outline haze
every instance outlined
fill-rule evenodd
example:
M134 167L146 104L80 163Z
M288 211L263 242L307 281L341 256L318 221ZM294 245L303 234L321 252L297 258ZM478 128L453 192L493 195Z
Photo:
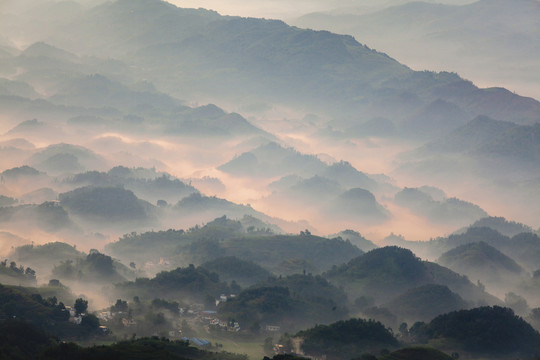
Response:
M162 1L158 0L70 1L4 1L0 6L0 256L0 319L18 318L47 329L31 354L56 354L63 340L77 342L69 351L84 353L88 344L112 344L129 339L124 346L162 346L165 338L189 341L201 348L200 359L213 357L205 351L247 353L250 360L285 352L347 360L368 353L382 360L390 351L397 358L420 345L472 360L498 355L532 359L540 354L540 257L540 4L537 0L416 2L402 0L296 1ZM324 333L377 334L377 339L354 338L350 343L337 344ZM190 351L185 343L169 343L165 348L179 356ZM491 333L500 327L524 335L518 340ZM477 333L478 345L455 334ZM487 330L474 326L489 321L498 322ZM3 343L0 335L0 352L19 345ZM10 332L11 322L0 322ZM43 309L38 318L31 309Z

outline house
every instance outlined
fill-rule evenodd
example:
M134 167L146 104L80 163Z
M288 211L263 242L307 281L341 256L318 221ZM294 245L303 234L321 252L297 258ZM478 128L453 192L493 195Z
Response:
M266 325L265 328L266 331L275 332L281 331L280 330L280 326L272 325Z

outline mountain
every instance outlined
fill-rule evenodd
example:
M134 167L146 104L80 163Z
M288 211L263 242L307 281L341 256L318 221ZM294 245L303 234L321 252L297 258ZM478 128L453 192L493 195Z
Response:
M40 245L34 245L32 244L16 247L9 256L21 263L27 263L32 265L43 276L50 273L54 265L56 265L63 261L69 260L74 261L85 258L85 254L79 251L74 247L66 243L60 242L53 242Z
M478 116L466 124L433 142L427 144L423 150L426 152L466 152L480 148L488 144L497 138L503 136L506 132L519 126L514 123L506 121L495 120L486 116Z
M219 170L239 176L263 176L268 177L279 176L283 176L291 174L304 175L312 175L325 170L326 165L315 156L302 154L292 148L286 148L274 142L260 146L253 150L242 154L230 161L218 167Z
M347 219L353 219L360 222L367 223L375 223L382 222L390 218L391 216L390 212L378 203L374 195L367 190L359 188L353 188L339 195L337 199L333 201L330 213L339 215Z
M285 274L289 273L283 263L290 260L304 262L309 265L302 268L296 268L294 272L310 271L309 266L313 266L316 274L328 269L337 264L345 262L363 252L349 242L338 239L326 239L303 232L299 235L277 235L248 237L250 236L233 237L218 243L201 240L196 242L189 246L191 253L207 259L216 256L235 256L245 260L251 261L277 274Z
M418 339L423 339L424 344L428 340L437 340L440 347L445 349L449 346L457 351L468 353L475 357L480 357L519 356L525 358L535 358L540 351L540 334L520 317L515 315L511 309L496 306L492 307L481 307L473 309L456 311L441 315L437 317L427 324L417 324L410 329L411 334Z
M472 243L459 246L441 255L437 262L455 271L466 275L473 281L478 280L487 285L491 289L496 289L515 283L525 271L515 261L488 244L484 242Z
M38 88L48 96L22 91L23 84L18 86L12 81L5 83L6 92L0 96L6 103L4 111L20 115L37 117L41 120L26 121L9 132L35 135L39 131L48 131L49 137L56 139L63 130L70 131L72 127L77 127L85 132L115 128L120 132L143 133L150 131L183 136L211 136L217 138L227 138L239 136L260 136L270 140L275 139L272 135L255 126L238 114L227 112L212 104L194 107L186 106L184 102L157 90L153 84L144 79L135 78L133 69L123 62L117 60L92 57L78 56L43 42L39 42L29 46L22 54L12 56L8 61L20 69L19 83L24 84L27 88ZM66 129L65 120L70 125Z
M121 166L111 168L108 172L90 171L76 174L64 180L64 183L80 186L120 186L135 193L140 198L150 202L155 203L159 200L165 200L172 203L177 202L193 193L198 193L197 189L166 173L160 173L155 171L155 169L132 169Z
M226 101L296 104L329 113L363 113L365 122L376 116L390 116L403 120L439 98L455 104L472 115L495 114L509 120L530 123L538 119L539 103L500 89L482 90L454 74L446 73L415 72L387 56L357 42L354 37L291 27L280 21L222 16L207 10L181 9L159 0L144 0L132 1L120 0L115 2L105 3L68 18L56 27L52 26L45 42L73 53L100 56L104 54L139 69L145 69L139 74L175 97L194 99L202 97Z
M436 284L445 285L458 294L465 300L474 302L483 301L498 303L498 300L471 283L467 278L459 275L448 269L434 263L419 260L410 250L393 246L375 249L353 259L346 264L333 268L324 275L331 281L343 285L347 284L346 288L353 299L360 295L369 296L375 299L376 303L380 303L386 299L395 297L407 290L428 284Z
M453 1L434 3L426 1L401 4L392 3L370 11L365 11L357 4L351 4L351 8L308 14L288 22L293 25L354 35L372 47L385 52L416 69L450 69L476 82L495 84L504 84L509 88L522 91L535 98L540 98L540 93L535 88L539 78L530 74L538 74L540 7L536 0L521 0L511 4L504 1L481 0L458 4Z
M0 221L6 229L27 229L29 224L33 224L39 229L49 233L57 233L66 230L78 230L65 208L55 201L48 201L40 204L27 204L0 208Z
M538 136L540 129L538 123L531 125L518 125L512 122L495 120L485 116L479 116L466 124L438 139L428 143L417 151L422 155L445 154L462 153L480 162L485 158L515 161L517 160L526 164L536 164L540 158L540 140Z
M399 343L389 330L384 327L381 323L371 320L357 319L350 319L345 321L341 321L328 325L318 325L312 328L300 332L295 335L301 339L301 349L306 355L314 357L323 355L332 360L350 359L359 354L366 353L379 353L382 349L397 348Z
M360 188L372 191L376 191L378 187L378 183L366 174L356 169L348 162L344 161L340 161L332 164L327 167L321 172L318 175L338 182L344 189L356 188Z
M466 123L469 119L469 114L454 103L446 101L441 99L437 99L421 108L416 113L409 115L402 126L399 131L405 133L414 138L431 138L443 135Z
M532 228L524 224L513 221L509 221L502 217L486 217L478 220L469 226L472 227L487 227L492 229L506 236L511 237L523 233L533 232Z
M128 298L135 296L139 296L144 299L152 299L156 298L175 299L179 297L188 298L194 301L201 301L208 295L216 297L224 293L230 293L230 289L226 283L220 281L218 274L212 273L201 267L194 267L192 264L187 267L181 268L180 267L170 271L165 271L159 272L154 278L138 278L134 281L123 282L115 285L117 293L122 296Z
M369 240L365 239L359 232L352 230L348 229L339 232L332 237L340 237L351 242L363 251L367 252L374 249L379 247Z
M201 267L206 269L211 272L219 274L221 279L228 282L235 281L242 286L250 286L254 284L268 279L271 275L271 273L265 269L254 263L249 261L243 260L233 256L221 257L202 264Z
M293 273L299 273L314 267L313 273L318 273L327 269L333 265L342 263L363 252L349 242L338 238L330 239L312 235L307 231L302 231L300 235L275 235L271 230L263 229L244 228L241 221L229 219L223 216L201 226L195 226L186 230L173 230L126 234L116 242L107 245L106 250L116 257L123 259L127 263L133 261L137 264L153 263L155 268L160 269L161 264L169 263L169 267L187 263L200 264L207 263L222 258L237 257L241 266L245 266L245 261L254 263L276 274L290 274L290 266L283 266L290 261L301 266L294 268ZM152 271L153 266L148 266L148 271Z
M327 323L347 317L348 311L345 306L346 296L343 291L337 288L319 276L297 274L281 278L270 278L266 280L240 292L237 296L222 303L218 307L218 312L223 318L235 318L241 323L249 325L256 322L264 324L276 324L282 328L295 331L306 326L311 326L316 323Z
M457 294L451 291L446 285L427 284L422 286L408 290L391 301L382 306L388 309L400 319L412 323L419 321L429 321L438 315L457 310L467 308L468 304Z
M152 216L152 205L144 201L137 198L131 191L118 187L92 187L88 186L79 188L59 195L60 204L66 208L71 213L87 220L113 224L119 222L132 222L144 223L149 221Z
M92 151L81 146L69 144L61 143L49 146L33 155L29 160L30 164L40 170L56 173L61 172L75 172L87 169L102 169L105 165L105 159Z
M434 200L430 194L421 188L406 188L394 195L394 202L399 205L406 207L416 214L423 216L433 222L438 223L458 224L469 223L489 215L477 205L455 198L445 198L440 201Z

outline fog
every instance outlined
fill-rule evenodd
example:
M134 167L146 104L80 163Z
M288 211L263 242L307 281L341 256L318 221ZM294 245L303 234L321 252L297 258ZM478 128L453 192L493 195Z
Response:
M539 102L527 96L537 96L537 22L526 10L540 8L536 0L524 0L509 17L501 12L502 2L457 1L414 3L403 0L296 1L183 1L121 0L106 2L88 0L76 3L7 1L0 6L0 254L7 262L0 268L1 282L30 285L73 299L82 295L89 300L91 312L109 308L120 297L127 299L143 325L158 308L150 303L157 297L186 304L204 301L209 310L243 322L241 336L275 319L260 316L260 309L242 309L235 300L214 306L222 294L250 294L254 299L280 287L291 291L274 297L301 304L295 325L284 315L276 321L287 331L297 331L299 324L315 324L312 314L330 313L322 322L355 316L372 317L396 328L403 321L421 320L398 309L404 294L451 292L457 309L506 304L525 317L540 303L537 266L540 247ZM225 272L264 273L248 290L196 266L226 258ZM153 334L163 331L182 316L172 311ZM131 329L118 318L118 333L125 337ZM69 288L50 289L50 279L56 279ZM431 283L445 287L436 291L417 287ZM510 16L519 16L519 26L507 24ZM320 292L324 308L311 302ZM201 325L198 334L216 335ZM384 319L384 311L394 311L393 320ZM5 266L14 260L20 268Z

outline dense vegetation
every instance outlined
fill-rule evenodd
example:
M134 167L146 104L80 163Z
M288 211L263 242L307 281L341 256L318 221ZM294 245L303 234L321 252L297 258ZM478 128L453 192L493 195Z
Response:
M212 221L202 227L196 226L186 231L182 230L171 230L138 234L134 233L124 235L118 242L107 245L106 249L116 256L130 262L140 263L150 260L157 262L160 258L164 258L175 264L189 263L200 264L220 258L233 256L245 261L253 262L276 274L284 274L303 271L320 272L337 263L342 263L362 253L358 248L350 243L339 238L329 239L312 235L308 232L303 232L299 235L275 235L270 228L255 228L252 224L251 218L244 218L238 221L229 219L223 216ZM296 268L287 266L289 260L304 262L307 266ZM317 264L316 268L309 264Z
M466 275L472 280L480 281L491 289L499 289L512 288L513 284L520 281L525 272L514 260L500 252L500 251L484 242L464 244L441 255L437 262L455 271Z
M138 199L131 191L118 187L83 187L59 195L60 203L75 214L92 218L96 218L102 221L112 222L117 221L139 221L148 219L150 209L148 204Z
M218 307L218 313L222 319L235 319L244 324L278 325L287 330L295 330L317 323L327 323L344 318L348 314L346 296L344 292L329 283L321 276L303 275L298 274L285 277L271 278L248 289L243 290L238 296L223 303Z
M22 265L17 266L16 262L12 261L8 267L7 263L7 259L0 262L0 282L5 284L34 285L36 282L36 271L29 267L24 268Z
M68 321L70 315L62 302L59 302L55 296L45 299L40 295L34 292L34 289L28 289L20 287L13 287L0 285L0 319L18 319L32 324L38 328L45 331L49 334L60 337L64 339L80 339L98 335L98 330L99 322L95 316L91 315L86 315L81 325L77 325Z
M186 184L178 179L174 178L167 174L147 171L146 172L142 169L130 169L122 166L118 166L111 169L107 172L91 171L76 174L64 181L67 183L79 186L90 186L101 187L122 186L128 190L133 191L138 197L154 203L160 199L165 199L169 202L173 201L177 201L190 194L198 192L194 187Z
M224 352L216 353L198 349L189 345L187 341L171 341L167 339L158 337L144 338L122 341L108 345L102 345L87 347L83 347L71 342L60 342L35 326L20 320L9 320L0 322L0 358L4 359L17 360L35 359L40 360L73 359L98 360L107 359L127 360L134 359L159 359L182 360L188 359L209 360L246 360L246 356L233 354Z
M497 231L503 235L511 237L521 233L532 232L532 228L526 225L513 221L509 221L502 217L488 217L477 220L469 227L487 227Z
M219 277L216 273L212 273L201 267L196 267L191 264L187 267L168 271L163 271L159 273L152 279L144 278L138 278L134 281L121 283L116 285L116 289L123 297L130 298L137 296L148 299L152 299L156 297L162 297L172 299L183 297L189 298L200 301L206 299L209 294L213 299L222 294L231 292L227 284L220 281Z
M410 328L411 334L419 340L435 339L446 344L446 346L464 350L475 354L531 357L540 355L540 334L521 318L515 315L511 309L495 306L493 307L482 307L469 310L461 310L438 316L428 324L419 323Z
M401 349L394 351L387 355L384 355L379 358L381 360L451 360L455 358L440 351L429 347L423 347L415 346Z
M229 282L233 280L242 286L249 286L267 279L271 276L270 272L253 262L240 259L231 255L226 257L221 257L203 264L200 266L211 272L214 272L218 274L222 280Z
M79 258L75 260L65 260L54 266L52 273L57 278L69 280L78 280L88 282L101 282L115 283L127 280L125 276L134 277L134 272L118 262L113 260L111 257L101 253L96 250L91 250L89 254L84 258Z
M485 301L492 302L496 300L471 283L468 279L436 264L420 260L409 250L392 246L375 249L350 261L349 263L333 268L325 274L328 279L344 286L352 297L365 296L373 297L378 303L385 299L395 297L407 290L427 284L439 284L447 286L466 300L473 301Z
M385 305L390 311L404 321L429 321L438 315L452 311L468 308L468 304L457 294L452 292L446 285L427 284L414 289L410 289Z
M310 329L299 332L297 335L303 339L302 350L308 355L316 356L327 355L327 359L350 359L364 353L379 353L381 349L387 349L396 348L399 344L390 331L384 327L381 323L370 320L356 319L351 319L344 321L339 321L330 325L318 325Z
M22 263L27 263L32 264L39 273L44 275L50 273L55 265L59 264L63 261L73 261L75 262L80 259L84 259L86 255L82 252L77 250L74 246L61 242L52 242L41 245L34 245L32 244L20 246L14 249L10 255L10 257Z
M438 223L460 224L460 223L473 221L487 216L486 212L476 205L455 198L451 198L440 200L434 200L430 194L419 189L406 187L395 195L395 202L400 205L408 208L415 213L426 217L432 221Z

